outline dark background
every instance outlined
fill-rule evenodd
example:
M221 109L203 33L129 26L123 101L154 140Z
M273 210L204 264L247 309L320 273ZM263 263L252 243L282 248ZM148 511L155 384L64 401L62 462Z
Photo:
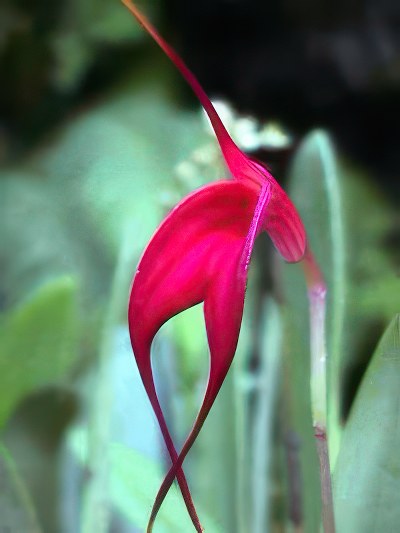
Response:
M253 114L260 120L277 119L298 136L316 126L328 127L344 153L367 168L372 177L393 201L399 198L400 136L400 4L399 0L341 1L331 2L324 0L203 0L199 2L183 0L166 0L162 2L140 2L142 9L150 15L164 35L176 46L211 96L224 96L240 111ZM92 58L73 87L65 88L54 87L49 72L54 62L53 37L63 26L71 2L66 4L41 0L8 1L1 6L0 15L1 141L0 154L4 160L13 160L39 142L48 131L56 127L67 115L90 102L132 69L132 53L154 46L147 37L135 42L112 40L98 43ZM186 95L187 105L197 105L182 81L182 93Z
M314 0L245 1L211 0L190 3L180 0L171 0L168 4L177 17L174 21L169 15L170 25L179 28L181 49L210 93L222 94L243 112L251 112L261 119L278 118L297 133L303 133L316 125L330 128L343 150L370 167L377 181L383 186L399 193L400 139L400 4L397 0L375 1L343 1L333 2Z

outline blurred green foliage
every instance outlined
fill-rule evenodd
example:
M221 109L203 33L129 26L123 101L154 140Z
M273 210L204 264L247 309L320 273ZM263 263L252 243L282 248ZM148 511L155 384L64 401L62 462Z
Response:
M399 366L400 358L400 317L398 313L389 325L376 349L360 386L345 430L335 473L335 499L338 530L344 533L370 531L395 531L399 520L400 509L398 504L400 488L400 458L398 452L400 433L398 421L399 414L400 390L399 382L400 378Z
M46 284L22 306L8 313L0 325L0 428L4 423L20 400L30 393L65 376L73 365L78 354L79 323L76 296L77 288L70 278L63 277Z
M146 50L141 32L118 3L97 0L50 5L41 0L26 4L9 1L2 4L0 55L7 128L0 150L6 162L0 173L0 426L0 526L16 531L76 533L142 531L167 464L159 433L134 365L126 325L126 309L130 283L143 248L166 211L184 194L224 173L216 145L198 114L181 108L169 67ZM398 310L399 282L387 238L396 216L373 186L366 171L338 156L327 132L314 131L299 145L288 172L290 192L304 220L310 242L328 282L329 434L341 532L395 530L398 523L396 501L400 476L395 452L400 443L396 430L397 362L399 356L398 317L393 320L370 362L380 336ZM305 286L299 266L277 263L266 241L261 239L252 263L243 327L234 366L185 466L202 521L210 532L261 533L286 530L294 526L310 533L320 531L319 479L310 408L308 316ZM199 306L174 319L161 330L154 347L154 366L160 397L177 443L183 442L201 401L208 370L207 346L201 310ZM187 531L191 528L179 492L173 489L154 531ZM120 55L133 57L130 70L117 74ZM363 501L371 502L369 513L354 512ZM372 505L380 493L392 507ZM98 73L112 73L106 82Z
M0 449L0 508L2 512L1 517L1 527L6 531L28 531L34 533L40 533L40 528L38 524L34 509L30 500L30 496L26 491L26 487L17 470L13 460L6 448L2 445Z

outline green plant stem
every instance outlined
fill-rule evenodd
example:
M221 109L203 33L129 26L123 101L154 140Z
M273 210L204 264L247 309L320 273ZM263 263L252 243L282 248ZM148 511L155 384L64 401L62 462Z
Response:
M321 495L322 505L322 522L325 533L335 533L335 524L333 508L332 485L327 436L327 385L326 369L327 363L326 338L325 333L326 298L327 290L323 276L313 255L308 248L305 255L303 264L308 291L310 314L311 375L311 401L314 432L320 468Z

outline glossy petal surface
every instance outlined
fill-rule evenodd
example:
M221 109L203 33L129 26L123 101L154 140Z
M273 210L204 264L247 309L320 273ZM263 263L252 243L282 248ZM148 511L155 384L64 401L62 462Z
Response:
M191 503L190 494L180 464L193 443L222 384L235 353L242 318L248 267L255 238L260 229L270 191L266 187L258 198L253 188L239 181L221 181L206 186L187 197L170 213L156 232L145 251L139 264L132 288L129 306L129 323L132 345L142 379L159 422L172 461L177 464L161 492L159 505L155 505L154 516L176 474L189 509ZM152 339L164 322L176 314L203 301L208 340L210 348L210 371L206 394L198 418L185 446L179 462L160 407L155 390L150 357ZM197 519L192 515L194 523Z
M211 353L211 367L223 365L227 353L232 356L235 348L241 320L248 262L247 240L258 198L252 189L240 182L220 181L203 187L186 198L170 213L156 232L145 251L139 264L132 288L129 306L129 324L133 350L147 391L153 387L150 360L150 347L157 330L172 316L200 302L205 302L205 315ZM223 330L223 340L219 334Z

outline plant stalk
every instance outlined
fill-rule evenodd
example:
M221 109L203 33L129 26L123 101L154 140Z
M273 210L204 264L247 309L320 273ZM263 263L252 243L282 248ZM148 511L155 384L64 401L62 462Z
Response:
M321 433L317 433L318 430L315 429L316 444L320 468L321 490L322 512L322 520L324 531L324 533L335 533L335 524L333 506L333 500L331 478L330 465L327 441L326 432Z
M314 433L316 440L316 446L319 460L320 472L323 529L325 533L335 533L335 525L333 505L332 484L327 435L327 374L326 370L327 358L325 329L326 299L327 288L321 271L311 251L307 249L303 262L308 292L310 315L311 374L311 402Z

